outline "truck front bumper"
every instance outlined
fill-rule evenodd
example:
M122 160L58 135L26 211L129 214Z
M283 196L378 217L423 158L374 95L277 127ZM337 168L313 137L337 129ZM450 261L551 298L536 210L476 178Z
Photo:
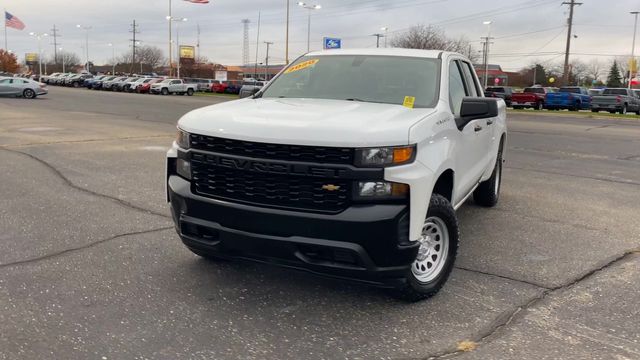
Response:
M234 203L202 197L191 192L191 182L172 174L168 178L167 188L173 218L177 232L186 246L199 252L225 258L244 259L298 269L330 277L353 280L383 287L394 287L402 285L406 275L417 254L419 243L408 241L409 224L408 206L400 204L376 204L354 205L337 214L323 214L274 209Z

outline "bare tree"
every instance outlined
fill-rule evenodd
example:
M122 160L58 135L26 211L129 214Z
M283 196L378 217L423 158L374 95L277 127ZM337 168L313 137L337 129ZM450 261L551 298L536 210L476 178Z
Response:
M447 37L442 29L433 26L417 25L412 27L406 32L395 37L390 41L393 47L417 49L428 49L450 51L461 53L469 57L472 62L476 62L479 56L469 41L464 36L457 38L451 38Z
M595 80L599 80L600 77L605 74L605 68L602 62L598 59L593 58L588 64L587 62L586 75L589 77Z
M138 48L137 51L137 61L147 65L154 69L165 64L166 60L164 56L163 51L159 48L155 46L150 46L146 45Z

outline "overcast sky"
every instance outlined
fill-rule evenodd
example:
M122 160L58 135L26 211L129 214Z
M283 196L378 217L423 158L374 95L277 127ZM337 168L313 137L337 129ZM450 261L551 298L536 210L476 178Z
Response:
M552 63L562 61L566 38L567 6L561 6L561 0L316 0L323 8L312 12L311 49L321 48L323 36L341 37L345 48L374 47L376 38L370 35L376 33L384 26L389 27L389 39L415 24L438 25L451 37L466 36L480 50L480 36L486 36L487 28L482 21L493 20L491 33L495 38L490 63L497 63L507 70L516 70L537 61ZM157 46L168 51L168 0L4 0L3 6L27 25L24 31L8 28L9 49L23 57L25 52L37 52L37 40L29 36L29 32L50 33L54 23L62 36L59 40L65 50L76 52L84 60L84 32L75 27L78 23L92 27L89 33L90 59L97 64L109 63L112 54L108 43L114 43L118 54L130 50L130 24L135 18L141 32L138 36L144 44ZM206 5L192 4L182 0L173 0L173 15L189 19L180 28L180 42L184 45L196 45L197 24L201 27L200 53L213 61L229 65L242 63L243 18L251 19L250 34L251 62L255 61L258 12L262 12L258 63L264 61L265 51L264 41L273 42L270 52L270 62L283 62L285 57L285 22L286 0L212 0ZM572 43L572 53L586 61L596 56L608 62L616 55L631 54L634 18L628 11L640 10L640 0L582 0L583 5L575 8L574 33L578 36ZM307 11L291 0L290 41L290 59L306 51L307 27ZM52 38L43 40L43 50L49 54L53 52Z

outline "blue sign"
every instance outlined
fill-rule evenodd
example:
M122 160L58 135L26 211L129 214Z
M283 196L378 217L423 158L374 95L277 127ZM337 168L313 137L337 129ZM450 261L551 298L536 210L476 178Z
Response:
M326 49L340 49L341 47L341 39L339 38L332 38L324 37L323 40L323 48Z

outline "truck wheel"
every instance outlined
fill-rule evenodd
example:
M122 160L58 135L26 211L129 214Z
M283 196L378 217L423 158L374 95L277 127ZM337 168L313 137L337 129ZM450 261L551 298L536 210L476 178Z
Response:
M627 113L627 104L624 104L622 108L619 112L620 112L620 114L626 115Z
M169 95L169 92L167 88L162 88L161 93L163 95Z
M397 295L408 301L416 301L428 298L436 294L444 284L452 271L458 248L459 228L455 212L449 201L444 197L438 194L432 194L427 215L424 223L420 240L420 247L416 258L406 276L406 284L397 290Z
M193 96L194 92L194 90L192 89L188 89L187 91L187 95L189 96Z
M596 113L600 111L597 109L591 109L591 113L592 112Z
M479 184L479 185L473 194L475 202L479 205L487 207L494 207L498 202L501 184L502 166L503 160L502 162L503 143L501 143L498 152L495 166L491 177L487 180Z
M544 103L542 102L538 102L537 104L536 102L535 110L543 110L544 108Z

